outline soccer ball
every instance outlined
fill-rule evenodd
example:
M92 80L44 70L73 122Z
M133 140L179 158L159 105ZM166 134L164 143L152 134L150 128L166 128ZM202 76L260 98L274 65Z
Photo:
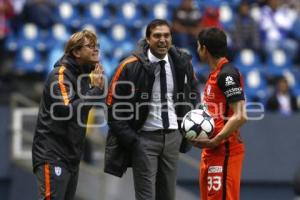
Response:
M182 121L181 127L184 133L185 133L185 137L189 140L191 140L197 138L209 138L212 134L215 126L214 121L214 120L209 113L207 109L196 109L188 112L184 117Z

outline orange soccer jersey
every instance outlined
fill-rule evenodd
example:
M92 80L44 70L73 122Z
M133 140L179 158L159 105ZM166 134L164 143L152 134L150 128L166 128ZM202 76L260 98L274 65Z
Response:
M238 130L233 133L216 148L212 149L203 149L200 167L200 184L201 200L239 200L240 186L240 181L243 158L244 158L244 146L240 138L239 132ZM205 86L204 95L204 102L208 107L210 113L214 118L215 124L215 128L212 138L221 131L228 119L233 113L229 106L229 104L237 101L244 100L243 85L241 76L237 69L233 66L229 64L227 59L223 58L219 63L216 69L210 73L208 80Z

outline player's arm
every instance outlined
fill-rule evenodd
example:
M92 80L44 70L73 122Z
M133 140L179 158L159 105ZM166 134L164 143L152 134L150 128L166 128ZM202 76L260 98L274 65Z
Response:
M235 102L230 104L230 106L232 109L234 113L233 114L229 119L223 128L210 142L211 144L207 147L212 147L212 148L217 146L224 140L228 138L231 134L242 126L247 120L247 116L245 106L245 101L243 100L241 101Z
M245 102L246 101L243 100L236 102L230 104L230 107L233 111L233 115L229 118L227 122L223 128L214 138L210 139L197 139L192 140L194 146L201 148L214 148L218 146L221 142L229 137L233 132L241 127L247 120L247 116L245 106Z

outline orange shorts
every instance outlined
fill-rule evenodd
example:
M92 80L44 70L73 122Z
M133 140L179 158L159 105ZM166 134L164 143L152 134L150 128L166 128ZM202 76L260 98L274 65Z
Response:
M240 181L241 177L242 165L244 157L244 153L234 155L226 156L206 156L201 158L200 167L200 175L199 179L200 187L200 192L201 200L240 200Z

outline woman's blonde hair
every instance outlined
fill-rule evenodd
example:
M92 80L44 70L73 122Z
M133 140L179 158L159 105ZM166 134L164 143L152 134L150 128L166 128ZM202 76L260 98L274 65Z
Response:
M97 37L95 33L89 30L84 30L77 32L73 34L67 42L65 46L64 54L72 56L72 51L78 48L80 48L84 45L85 39L85 38L88 39L91 45L96 45L97 43Z

